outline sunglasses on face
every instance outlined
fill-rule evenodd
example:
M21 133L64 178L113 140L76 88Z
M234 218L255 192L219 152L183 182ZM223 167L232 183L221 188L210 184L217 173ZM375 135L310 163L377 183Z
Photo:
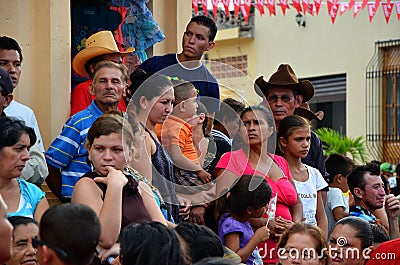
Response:
M40 246L46 245L48 247L52 249L58 254L60 258L65 259L69 256L68 255L65 251L58 247L54 245L40 240L36 237L33 237L32 239L32 243L33 247L37 249L39 245Z
M276 95L271 95L273 96L268 96L267 98L268 102L273 103L277 102L278 100L278 98L282 99L280 100L286 103L290 102L294 97L293 96L285 95L280 96Z

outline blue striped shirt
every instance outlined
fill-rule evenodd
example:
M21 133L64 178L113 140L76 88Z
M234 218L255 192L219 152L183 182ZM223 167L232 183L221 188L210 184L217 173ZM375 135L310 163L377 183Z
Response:
M68 119L60 134L51 144L45 154L47 163L57 168L61 168L62 182L61 195L64 197L71 197L75 184L83 174L91 170L91 169L87 162L88 153L84 145L86 141L88 130L96 119L104 113L96 106L95 101L92 101L88 108L77 113L75 115Z

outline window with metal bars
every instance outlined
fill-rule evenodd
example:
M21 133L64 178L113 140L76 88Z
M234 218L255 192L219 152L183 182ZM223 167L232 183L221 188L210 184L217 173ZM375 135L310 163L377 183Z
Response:
M366 77L367 100L366 104L367 110L367 139L370 146L371 152L373 159L390 162L394 164L398 163L400 159L400 40L389 40L391 41L375 42L375 53L370 62L367 68Z

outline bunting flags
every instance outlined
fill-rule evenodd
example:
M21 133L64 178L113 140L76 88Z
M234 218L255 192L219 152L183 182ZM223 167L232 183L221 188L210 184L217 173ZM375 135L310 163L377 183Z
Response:
M240 2L242 1L238 0L233 0L233 1L235 16L238 17L240 6Z
M229 6L230 0L221 0L225 9L225 13L229 16L230 16Z
M331 18L332 24L334 24L335 20L336 19L339 8L339 4L337 3L333 3L331 6L329 13L329 15Z
M354 16L353 14L354 18L355 18L360 10L362 9L362 3L360 2L355 2L353 6L354 8Z
M274 15L274 16L276 15L275 4L275 0L267 0L267 9L268 9L271 16Z
M303 0L302 2L302 6L304 14L305 15L308 9L309 1L310 0Z
M339 3L339 7L340 15L341 15L347 11L350 7L350 3L348 2L341 2Z
M398 3L395 3L397 16L398 16L398 21L400 21L400 2L396 2Z
M376 12L375 3L368 3L368 13L370 22L372 22L372 20Z
M198 0L192 0L192 7L194 11L194 12L197 16L198 12Z
M322 1L323 0L314 0L314 4L316 9L316 13L318 16L320 8Z
M280 0L278 6L279 4L282 10L283 15L285 15L286 11L286 9L290 8L289 7L288 0ZM320 1L322 0L317 0Z
M218 7L221 2L227 16L230 16L229 4L233 4L233 9L236 17L239 17L239 12L241 12L246 24L250 15L251 6L254 6L259 12L261 16L264 14L264 7L267 8L271 16L276 14L275 1L278 1L277 5L281 8L283 15L286 15L286 10L290 8L289 1L291 1L291 5L296 9L297 13L308 13L311 15L318 15L321 7L325 3L321 0L301 0L210 0L192 0L192 5L193 11L197 16L200 2L205 16L208 15L207 3L211 1L214 18L215 19L218 12ZM381 5L386 22L389 23L390 17L394 9L399 22L400 20L400 0L387 0L382 3L382 0L343 0L339 2L339 0L325 0L326 2L328 13L331 19L332 23L334 23L338 13L341 15L352 9L354 19L360 11L367 7L367 8L370 23Z
M216 19L218 8L218 6L219 0L212 0L213 11L214 19L215 21Z
M389 20L392 12L393 7L393 3L382 3L382 7L384 12L385 20L386 18L386 22L387 24Z
M263 16L264 12L264 0L256 0L256 6L259 11L261 16Z
M209 1L205 0L201 0L201 2L204 14L206 17L208 14L207 2Z
M301 13L302 11L301 5L300 4L300 0L292 0L292 3L298 13Z

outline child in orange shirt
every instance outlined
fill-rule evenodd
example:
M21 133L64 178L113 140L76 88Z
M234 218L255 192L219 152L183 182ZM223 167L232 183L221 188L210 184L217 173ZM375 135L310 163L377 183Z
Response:
M187 81L181 80L171 80L174 86L174 93L175 99L174 104L174 108L171 114L162 125L160 124L155 127L162 144L169 152L174 163L174 170L177 183L186 186L197 186L211 181L211 175L202 168L198 160L198 156L195 148L193 142L192 125L190 125L189 121L196 117L196 111L198 106L197 101L197 93L193 84Z

